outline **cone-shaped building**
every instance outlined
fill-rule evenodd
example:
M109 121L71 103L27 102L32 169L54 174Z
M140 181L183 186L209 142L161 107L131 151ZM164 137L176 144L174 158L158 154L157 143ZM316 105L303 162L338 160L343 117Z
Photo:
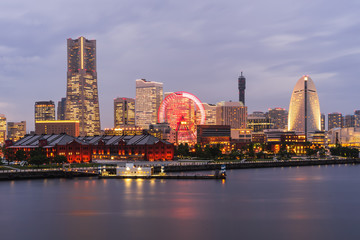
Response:
M314 83L311 78L307 76L303 76L303 77L299 79L295 86L292 94L289 108L288 121L288 130L303 133L307 136L309 133L321 130L321 116L320 109L319 100L316 88Z

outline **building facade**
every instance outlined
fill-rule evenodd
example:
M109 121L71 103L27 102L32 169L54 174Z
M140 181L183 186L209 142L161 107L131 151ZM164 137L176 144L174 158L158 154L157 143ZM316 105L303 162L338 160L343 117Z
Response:
M62 100L58 101L57 114L57 120L65 120L66 103L66 98L62 98L60 99Z
M4 144L6 139L7 139L7 123L6 116L4 114L0 114L0 146L4 146L2 145Z
M140 127L144 129L148 129L150 124L156 124L158 116L158 110L163 99L163 83L155 82L148 81L144 79L136 79L136 92L135 115L135 124Z
M114 99L114 128L119 128L127 126L135 126L135 99L129 98L118 98Z
M149 135L123 136L94 136L80 137L76 138L65 134L60 134L58 135L28 135L14 143L11 141L7 141L7 149L11 150L11 154L13 157L18 150L24 150L28 158L30 157L30 153L34 148L41 147L43 148L47 157L52 158L58 155L66 156L68 162L72 163L89 162L93 160L145 160L149 161L162 160L172 160L174 156L174 145Z
M60 134L64 133L71 136L76 137L78 137L80 133L79 130L79 121L67 120L58 120L56 121L37 121L35 124L35 134Z
M246 128L247 118L247 107L245 106L240 102L218 102L216 108L217 106L216 113L216 124L219 125L228 125L233 129L242 129Z
M267 114L267 118L270 118L272 123L273 123L273 128L276 129L287 129L287 127L288 113L286 109L282 108L272 108L274 109L269 109Z
M38 121L48 121L55 120L55 103L52 101L37 101L39 102L35 102L35 115L34 113L35 118L35 122Z
M8 139L9 139L15 142L16 141L22 138L22 137L26 135L26 121L22 121L20 122L8 122L8 127L7 125L8 131Z
M253 113L248 115L247 120L247 127L252 130L253 133L256 133L261 132L267 129L271 129L274 128L274 125L271 118L268 117L265 113L258 111L254 111Z
M342 128L343 126L343 115L340 113L331 113L329 114L328 115L328 130L330 130L334 128Z
M203 104L205 111L206 118L205 123L205 125L216 125L216 116L217 106L214 104L203 103Z
M67 78L67 89L66 102L65 119L79 121L80 127L80 136L91 136L100 134L100 120L99 105L97 80L96 61L96 40L88 40L83 37L79 38L74 40L69 38L67 41L67 57L68 61Z
M295 86L291 97L289 109L288 124L288 131L295 131L300 133L304 133L306 137L310 133L316 132L321 130L321 117L319 100L316 88L314 83L312 79L308 76L304 76L299 79Z

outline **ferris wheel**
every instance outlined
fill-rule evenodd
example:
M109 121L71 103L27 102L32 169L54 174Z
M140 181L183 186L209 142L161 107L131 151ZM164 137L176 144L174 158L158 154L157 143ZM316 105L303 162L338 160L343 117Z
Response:
M194 95L190 93L181 91L180 92L176 92L169 95L163 100L159 108L158 115L158 122L163 123L165 122L169 124L172 131L174 131L176 135L176 144L183 143L187 143L192 144L196 143L196 126L201 124L205 124L206 119L204 106L198 98Z

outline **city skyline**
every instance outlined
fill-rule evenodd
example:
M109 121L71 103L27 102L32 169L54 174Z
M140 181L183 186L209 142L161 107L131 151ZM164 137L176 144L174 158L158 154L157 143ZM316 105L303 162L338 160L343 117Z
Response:
M316 81L322 113L341 112L345 115L350 114L359 107L356 99L359 86L357 67L360 59L358 47L358 36L354 33L359 21L356 16L358 3L352 2L344 4L336 3L324 6L324 1L316 1L309 4L306 0L291 7L291 1L277 1L260 5L251 2L205 3L196 0L191 7L177 3L163 3L152 1L134 4L124 1L120 4L112 1L107 1L114 6L110 9L104 5L84 6L89 14L81 17L75 13L75 9L69 9L66 1L58 1L54 8L50 3L43 4L40 8L29 3L0 3L3 18L2 25L7 34L1 37L0 48L1 63L0 75L3 91L0 101L0 113L5 114L9 122L26 120L29 130L33 130L33 104L37 101L50 100L57 102L64 96L66 73L66 39L82 36L97 40L99 93L102 129L113 126L112 102L115 97L135 97L134 79L144 78L153 81L164 83L164 92L179 91L188 91L193 93L206 103L213 103L238 99L237 79L242 70L247 79L246 94L246 104L250 113L256 110L265 111L269 108L280 107L287 109L292 87L300 76L308 74ZM310 17L304 20L301 16L304 10ZM65 19L54 12L64 12ZM325 15L326 12L334 12L331 16ZM287 11L278 7L281 3ZM236 19L240 15L245 18Z

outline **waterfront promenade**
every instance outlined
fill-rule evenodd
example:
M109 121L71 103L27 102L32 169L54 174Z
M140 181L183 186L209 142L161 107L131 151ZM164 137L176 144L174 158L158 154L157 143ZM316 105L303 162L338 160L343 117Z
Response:
M134 162L135 166L145 167L152 166L155 173L159 173L163 165L165 172L205 171L219 170L223 164L228 169L239 169L262 168L287 167L309 166L320 165L351 164L360 164L360 159L331 159L321 160L305 159L303 160L275 161L225 161L221 162L203 161L180 161L158 162ZM18 169L12 168L8 170L0 170L0 180L34 179L45 178L63 178L86 177L91 177L98 176L98 167L77 167L75 168L68 168L24 169ZM108 170L115 169L115 166L107 165L106 168Z

